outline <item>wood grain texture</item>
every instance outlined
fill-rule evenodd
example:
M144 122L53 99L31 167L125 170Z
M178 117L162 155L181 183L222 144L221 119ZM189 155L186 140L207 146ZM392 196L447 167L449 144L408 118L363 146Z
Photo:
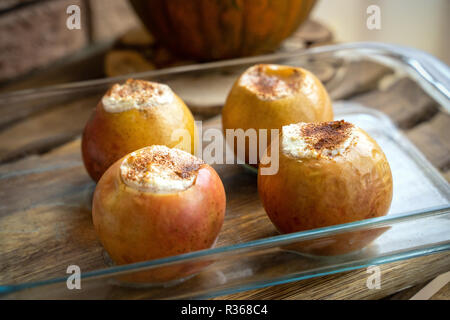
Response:
M0 225L7 227L0 229L0 248L0 283L37 280L48 277L65 275L65 268L72 263L79 264L84 272L107 266L101 245L95 237L90 216L90 204L94 185L87 175L81 162L79 136L86 120L99 97L85 97L82 99L40 110L34 110L31 117L17 119L0 131L0 158L17 161L0 164L0 179L5 182L0 189ZM225 299L377 299L391 295L400 290L420 283L448 270L450 253L442 253L382 266L382 290L368 290L365 285L367 275L364 270L354 271L221 297ZM406 128L414 127L406 133L436 166L446 171L449 180L447 127L448 115L438 113L438 108L415 83L402 79L385 89L379 89L379 81L384 77L373 71L374 76L360 78L352 82L351 90L335 87L337 92L385 112ZM218 246L245 242L275 235L276 231L264 213L257 195L255 175L236 165L216 165L215 167L224 183L228 197L227 217L219 239ZM97 296L104 298L125 298L138 299L163 297L160 290L133 290L113 285L94 289ZM204 129L220 126L220 117L215 117L203 123ZM280 272L289 267L281 263L273 270ZM194 284L201 284L202 278L193 278ZM376 90L363 94L357 95L365 90ZM40 292L34 298L44 298ZM89 298L81 293L78 297ZM333 73L330 82L336 79Z
M332 99L335 100L346 99L358 94L376 89L380 80L385 76L393 72L389 67L373 61L361 59L362 60L350 61L337 70L337 74L330 82L326 83L326 87Z
M84 126L99 100L99 96L96 95L88 97L74 100L74 101L58 105L57 107L45 110L45 112L35 114L27 118L23 121L17 122L0 132L0 162L10 161L25 155L35 153L42 153L71 140L82 132Z
M418 148L422 150L430 162L436 167L444 171L449 170L450 168L450 115L444 112L440 112L428 121L420 124L407 132L407 136Z
M414 81L409 78L401 78L390 86L384 90L376 90L354 97L352 100L381 111L388 115L400 128L405 129L410 128L421 122L429 119L438 112L438 106L435 101L424 92Z
M86 9L82 0L62 0L60 1L40 1L3 13L0 20L0 69L0 82L7 81L15 77L26 74L32 70L45 66L56 60L73 53L88 45L88 37L84 13ZM69 30L66 26L67 15L65 10L72 4L80 7L82 15L81 21L82 25L81 29Z
M94 184L86 174L80 158L80 141L78 139L41 156L36 155L0 166L0 177L4 183L0 191L0 198L5 199L0 210L0 225L5 226L0 233L0 237L8 240L0 242L0 283L35 280L64 275L68 264L77 264L85 271L108 267L103 250L95 235L91 222L90 205ZM384 283L382 290L372 291L364 287L367 275L363 270L306 280L285 285L251 291L220 298L247 299L313 299L381 298L413 284L417 281L423 281L444 271L450 264L450 254L424 257L413 263L408 261L382 266ZM276 231L264 212L257 195L255 175L236 165L216 165L216 169L224 183L227 194L227 213L217 246L241 243L275 235ZM133 290L128 288L99 284L91 286L93 291L85 291L75 296L61 289L61 297L74 298L101 298L122 299L164 298L163 292L157 289L147 289ZM307 260L279 260L279 264L267 263L273 258L269 255L266 262L261 262L261 267L271 265L267 272L278 274L295 266L305 264ZM205 277L197 277L173 290L181 297L185 297L185 285L204 285L205 281L217 281L216 272L208 272ZM216 117L204 123L203 129L220 127L220 117ZM31 293L36 298L53 297L58 291ZM240 268L238 261L228 268ZM17 298L30 296L18 294Z
M43 87L78 81L96 79L104 77L103 64L106 52L111 48L112 42L105 42L99 44L93 45L72 55L69 57L58 62L54 62L50 65L40 70L40 72L35 72L24 77L0 86L0 93L5 93L20 90ZM0 120L3 120L3 114Z
M83 270L94 270L106 266L100 243L97 241L91 221L90 211L93 191L95 186L85 171L80 154L80 139L40 156L31 156L18 161L0 166L0 177L4 185L0 190L0 196L3 200L0 212L1 238L7 241L0 241L0 283L11 282L30 281L63 275L67 265L77 262L82 262ZM260 203L256 189L256 176L239 165L214 165L224 184L227 194L227 215L217 245L222 246L249 241L276 235L276 230L266 215ZM220 126L220 118L216 117L204 123L203 129Z
M412 297L428 283L426 282L401 290L391 295L382 299L389 300L408 300Z
M431 283L439 279L442 275L442 274L437 277L431 281L426 282L418 285L413 286L404 290L398 292L386 298L388 300L411 300L414 296L414 300L421 300L416 294L420 295L424 299L424 295L422 290L429 292L429 285L434 285ZM430 296L427 300L450 300L450 282L449 282L436 292Z
M381 289L368 289L366 285L368 274L365 269L358 270L334 275L330 275L318 278L304 280L276 286L219 297L218 299L282 299L299 300L322 299L379 299L411 286L421 283L425 280L435 277L444 271L450 269L450 253L442 253L388 264L380 266L381 270Z
M450 283L447 283L444 287L437 292L431 299L432 300L446 300L446 301L450 300Z
M17 6L33 2L38 0L2 0L0 4L0 11L11 9Z

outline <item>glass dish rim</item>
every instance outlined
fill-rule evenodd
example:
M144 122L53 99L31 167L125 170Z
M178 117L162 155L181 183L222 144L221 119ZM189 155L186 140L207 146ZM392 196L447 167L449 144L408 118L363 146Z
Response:
M250 64L262 63L270 61L315 55L328 54L336 52L349 50L362 53L372 53L376 55L388 57L408 67L409 75L413 76L427 93L440 102L446 111L450 112L450 68L444 63L430 54L417 49L393 44L378 42L350 42L345 43L322 46L256 56L179 66L112 77L73 82L8 92L0 93L0 101L12 102L18 100L49 96L64 93L68 91L86 90L101 86L108 85L131 78L137 79L178 74L195 71L199 72L214 69Z
M450 204L448 204L396 214L356 221L348 223L292 233L273 236L242 243L226 246L196 251L178 255L135 263L124 265L116 266L85 272L80 277L85 280L93 280L114 275L152 269L179 263L196 261L206 257L220 255L228 253L232 254L250 249L261 249L276 245L286 245L300 240L304 241L337 234L361 230L366 230L424 218L444 216L450 214ZM0 295L7 294L26 289L66 282L68 277L56 277L43 280L34 281L15 284L0 284ZM431 253L450 249L450 240L446 243L433 247L427 247L410 251L406 251L395 254L371 258L370 262L391 258L395 261L380 262L380 264L384 263L397 261L402 259L401 257L397 259L397 256L407 255L417 252L415 256L421 256L420 252ZM286 279L283 283L304 279L303 277ZM346 268L324 273L323 275L341 272ZM365 266L357 266L348 270L352 270L360 268Z
M412 68L419 76L419 82L426 91L435 98L448 99L443 106L448 110L450 96L448 92L448 81L441 81L448 71L448 67L438 70L428 69L429 64L443 64L432 56L418 50L380 43L349 43L343 44L319 47L293 52L272 54L268 55L177 67L111 78L101 79L51 86L37 89L30 89L0 94L0 101L11 99L31 99L36 96L57 94L69 91L75 92L81 89L89 89L93 85L105 85L131 77L139 78L150 77L197 71L203 71L252 63L259 63L284 59L337 52L343 50L366 50L373 51L387 55ZM278 235L248 242L193 252L175 256L120 266L106 268L85 272L81 278L86 279L94 279L120 273L140 270L141 268L149 269L202 258L206 256L251 249L257 249L267 246L290 243L299 240L313 239L338 233L374 227L422 218L448 214L450 210L450 205L444 205L404 213L369 219L311 230L282 235ZM67 281L66 277L56 277L47 279L16 284L0 284L0 294L10 293L24 289ZM450 249L449 245L439 246L424 251L431 252ZM438 173L426 160L426 169ZM388 117L379 111L371 110L375 113L379 113L393 125ZM435 175L443 182L448 184L440 174ZM410 50L413 57L405 54L403 50ZM413 150L416 155L423 157L421 153ZM295 281L300 279L294 278L283 282ZM340 269L326 274L345 271ZM400 253L400 255L407 255L408 251ZM411 146L415 149L413 144L405 139ZM431 85L423 87L423 83ZM382 259L378 257L371 260Z

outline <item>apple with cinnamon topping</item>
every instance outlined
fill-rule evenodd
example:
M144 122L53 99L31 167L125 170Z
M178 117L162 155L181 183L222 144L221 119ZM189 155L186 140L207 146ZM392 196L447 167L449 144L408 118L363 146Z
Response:
M92 214L94 227L101 242L113 261L119 265L155 259L210 248L216 241L224 219L226 201L224 188L220 178L213 168L198 158L184 151L164 146L155 145L132 152L116 162L107 170L98 183L94 193ZM127 281L163 282L184 277L198 270L203 265L198 263L187 267L166 267L153 271L140 272L127 277Z
M258 64L247 69L235 82L228 96L222 112L222 123L225 136L227 129L241 130L255 129L258 141L256 148L260 148L259 141L260 129L281 129L282 126L298 122L311 122L332 121L333 115L331 101L326 90L319 79L313 74L305 69L289 66L269 64ZM256 165L249 157L249 142L246 140L245 159L246 164ZM235 138L232 148L237 156L237 142ZM259 164L259 154L265 150L258 150L258 154L254 158ZM270 134L268 134L266 147L270 142ZM232 142L227 138L227 142Z
M280 232L289 233L351 222L386 215L392 201L393 187L391 170L385 155L379 145L363 130L348 122L342 121L316 123L300 123L283 126L280 136L278 148L279 152L279 171L273 175L262 175L261 170L265 165L263 160L260 165L258 177L258 190L264 207L269 217ZM326 239L304 242L298 245L297 249L311 253L325 255L341 254L363 248L381 234L386 229L376 229L331 236ZM269 147L265 156L272 152Z
M116 161L132 151L151 145L165 145L169 147L175 147L194 154L195 134L195 128L194 119L190 111L184 103L167 85L140 80L128 79L125 84L115 84L103 97L97 106L91 118L84 129L82 140L82 153L85 166L89 174L97 182L104 172Z

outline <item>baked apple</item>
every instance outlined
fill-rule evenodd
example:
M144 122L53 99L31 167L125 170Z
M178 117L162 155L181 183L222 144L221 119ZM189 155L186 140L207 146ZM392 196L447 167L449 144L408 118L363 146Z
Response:
M125 84L115 84L103 97L97 106L91 118L85 126L82 139L82 153L85 166L93 180L98 181L104 172L117 160L131 152L149 145L165 145L169 147L175 147L194 154L195 125L193 116L185 104L167 85L140 80L128 79Z
M249 155L249 150L253 151L249 147L249 140L245 140L245 163L255 166L264 150L260 145L260 129L281 129L282 126L298 122L312 122L331 121L333 117L332 105L326 90L318 78L305 69L280 65L260 64L248 68L235 82L228 96L222 112L222 121L224 133L228 143L234 142L232 148L237 156L242 157L237 153L238 139L225 132L229 129L246 131L250 129L255 129L257 138L256 146L253 150L257 149L257 155ZM267 142L264 149L270 144L271 135L267 132Z
M264 207L270 219L281 233L289 233L351 222L386 215L391 204L393 189L392 175L389 164L379 145L363 130L348 122L341 121L317 123L300 123L283 126L278 144L279 156L279 171L273 175L262 175L261 170L266 165L263 157L258 174L258 191ZM327 255L347 253L365 247L386 229L384 229L348 233L319 240L306 242L298 245L297 249L311 253ZM271 152L271 148L267 148L264 158Z
M210 248L215 243L224 220L225 208L225 192L221 180L213 168L191 154L177 149L164 146L155 145L140 149L127 155L113 164L100 179L94 193L92 214L94 227L101 242L113 261L120 265L155 259ZM190 265L166 267L132 274L122 279L135 282L163 282L185 277L201 268L204 264L195 263Z

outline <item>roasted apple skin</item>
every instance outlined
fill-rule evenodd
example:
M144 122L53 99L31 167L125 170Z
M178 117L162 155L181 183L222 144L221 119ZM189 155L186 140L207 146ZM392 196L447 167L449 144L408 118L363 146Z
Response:
M281 233L289 233L313 229L378 217L386 215L390 207L393 193L393 185L392 176L389 164L381 148L367 133L360 128L360 141L347 152L332 159L326 157L303 159L297 159L283 153L280 144L279 155L279 171L273 175L261 175L261 168L266 165L261 165L258 172L258 191L267 215ZM384 232L386 228L372 230L351 232L328 237L323 239L312 240L289 246L290 249L317 255L334 255L347 253L364 248ZM270 147L266 150L270 155Z
M127 264L161 258L209 248L214 245L223 223L225 211L226 200L224 188L220 178L213 168L206 164L202 165L192 186L183 191L163 194L140 191L125 184L120 174L120 167L122 158L111 166L100 179L94 193L92 214L94 227L101 242L113 261L119 265ZM163 283L177 279L184 278L200 270L211 262L197 262L176 266L164 267L121 276L120 280L131 282Z
M255 129L258 137L258 164L260 155L259 144L259 129L281 129L282 126L298 122L312 122L331 121L333 117L333 111L331 101L325 88L319 79L313 74L305 69L281 65L261 64L248 68L234 84L228 95L226 102L222 111L222 126L226 137L226 129L241 129L245 131L249 129ZM282 97L277 97L273 92L277 82L276 78L295 88L293 93ZM243 84L243 78L254 73L256 78L261 78L253 86L253 90ZM257 166L249 161L249 144L246 140L245 163ZM271 137L268 131L267 140L269 146ZM233 152L237 153L235 139Z
M149 145L165 145L169 147L176 147L194 155L195 137L195 123L193 115L181 99L174 94L174 99L172 103L154 106L144 109L132 109L120 112L107 112L104 107L102 101L99 102L93 114L85 127L82 137L82 155L85 167L93 180L97 182L105 171L116 161L125 155L133 151ZM179 139L173 139L172 135L175 131L181 129L188 133L190 142L184 143Z

